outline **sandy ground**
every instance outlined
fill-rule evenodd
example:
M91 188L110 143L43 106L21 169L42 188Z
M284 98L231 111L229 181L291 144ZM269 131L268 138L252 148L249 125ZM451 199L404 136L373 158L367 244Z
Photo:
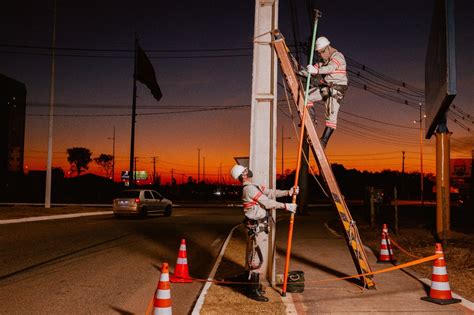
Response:
M279 293L271 288L266 288L266 296L271 300L267 303L257 302L245 296L243 284L225 285L221 285L213 284L209 290L204 304L201 311L201 314L211 315L218 314L285 314L285 307ZM235 276L241 275L244 271L245 236L246 230L243 226L235 230L235 231L227 247L222 261L216 274L216 279L225 279L231 281L235 281Z

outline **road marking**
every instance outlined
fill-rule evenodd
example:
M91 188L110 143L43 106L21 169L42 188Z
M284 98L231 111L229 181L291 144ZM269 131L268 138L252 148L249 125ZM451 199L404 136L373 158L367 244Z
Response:
M294 315L298 314L296 307L294 303L293 297L291 293L286 293L286 295L285 297L281 297L285 305L286 309L285 311L287 315Z
M0 224L9 224L18 223L29 222L40 221L51 220L62 219L79 217L88 216L93 216L110 214L114 213L111 211L103 211L99 212L78 213L68 214L54 215L48 216L28 217L26 218L16 219L0 220Z
M211 271L207 281L204 286L194 307L192 313L192 315L199 315L205 300L205 298L214 278L218 268L220 264L226 248L228 244L235 229L241 225L242 224L240 224L233 227L226 239L217 258L212 270Z

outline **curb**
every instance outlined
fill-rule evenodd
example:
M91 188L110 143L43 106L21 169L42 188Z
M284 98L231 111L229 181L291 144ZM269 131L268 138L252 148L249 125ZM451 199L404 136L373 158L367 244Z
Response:
M209 275L208 280L213 280L221 261L225 253L225 251L230 240L236 228L237 228L242 224L237 224L239 225L234 226L229 233L223 245L222 244L221 250L219 254ZM210 287L212 283L211 281L207 281L205 284L191 313L193 315L199 315L202 307L205 301L205 298L207 294L207 292Z

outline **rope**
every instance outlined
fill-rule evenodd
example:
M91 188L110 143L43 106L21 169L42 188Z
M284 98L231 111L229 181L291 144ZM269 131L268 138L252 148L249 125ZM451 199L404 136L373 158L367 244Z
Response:
M408 251L404 249L389 235L388 236L389 240L402 252L407 255L413 258L417 258L418 259L422 257L418 256L417 256L408 252Z
M430 256L425 257L402 264L366 273L335 278L329 278L318 280L304 281L307 283L318 283L338 281L369 276L384 273L406 268L409 267L420 264L435 260L443 256L443 254L435 254ZM206 279L194 278L190 277L189 279L199 282L211 282L217 284L235 284L248 285L250 282L230 281L210 279ZM294 281L296 282L291 283L298 283L298 281Z

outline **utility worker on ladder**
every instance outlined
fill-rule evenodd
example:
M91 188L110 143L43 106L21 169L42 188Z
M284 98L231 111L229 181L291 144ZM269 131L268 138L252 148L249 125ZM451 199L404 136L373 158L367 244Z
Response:
M235 180L239 180L243 185L242 199L245 216L245 223L248 230L248 239L246 253L246 267L249 271L250 289L247 291L248 297L260 302L267 302L269 299L264 295L265 291L261 289L260 282L260 275L265 257L264 254L268 252L268 234L271 227L270 217L268 211L274 208L287 210L292 213L296 213L297 205L292 203L283 203L275 201L274 199L280 197L297 195L300 191L298 186L285 190L269 189L263 186L257 185L252 182L253 172L246 167L239 165L234 165L231 171L231 175Z
M346 71L346 62L342 53L338 51L330 45L330 41L325 37L319 37L316 41L316 45L315 49L318 53L321 60L314 65L309 64L305 70L312 75L322 75L324 83L318 87L312 88L309 92L308 102L309 112L313 121L316 121L316 111L312 103L325 99L325 128L320 140L322 147L325 148L333 132L337 126L337 118L340 105L348 85L348 79Z

